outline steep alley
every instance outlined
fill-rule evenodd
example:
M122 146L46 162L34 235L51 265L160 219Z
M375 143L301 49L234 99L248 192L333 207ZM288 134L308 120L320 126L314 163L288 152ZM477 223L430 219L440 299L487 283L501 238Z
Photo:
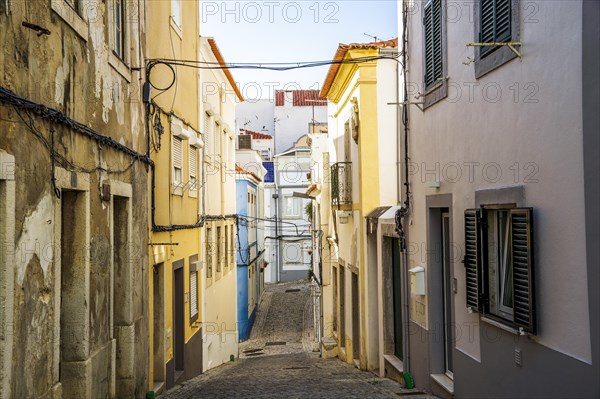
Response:
M313 322L313 308L310 284L304 282L292 282L279 284L267 285L257 313L256 320L249 340L240 344L240 359L207 372L178 386L160 397L166 399L181 399L206 397L217 398L397 398L433 398L422 393L403 389L399 384L391 380L380 378L371 373L363 372L337 359L321 359L314 343Z

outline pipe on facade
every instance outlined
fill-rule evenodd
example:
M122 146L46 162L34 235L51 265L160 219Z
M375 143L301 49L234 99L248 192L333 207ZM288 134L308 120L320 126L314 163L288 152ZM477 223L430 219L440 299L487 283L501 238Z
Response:
M404 133L404 159L405 165L404 182L406 199L405 197L404 206L397 212L401 212L401 221L406 227L408 224L408 216L410 209L410 203L409 166L409 150L408 145L409 123L409 112L408 105L404 105L402 111L402 122ZM406 2L403 2L402 19L402 63L404 102L408 102L407 77L407 54L408 40L407 23L409 10ZM408 325L409 303L410 297L408 289L404 289L404 305L405 309L404 313L405 321ZM403 254L402 256L404 265L403 266L404 270L408 270L409 261L408 260L408 253L406 247L406 237L403 231L405 241L401 248ZM405 339L405 351L407 360L405 370L408 374L410 371L410 352L408 343ZM402 228L402 224L399 226Z

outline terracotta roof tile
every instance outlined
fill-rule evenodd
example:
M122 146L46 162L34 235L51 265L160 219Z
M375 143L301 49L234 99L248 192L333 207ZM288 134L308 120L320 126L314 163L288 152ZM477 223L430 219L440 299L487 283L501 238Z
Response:
M237 163L235 166L235 170L236 174L244 174L249 175L256 179L256 180L260 182L263 180L255 174L251 172L247 171L239 166Z
M366 43L358 43L344 44L340 43L332 61L334 62L330 67L324 83L320 93L320 97L326 97L342 64L339 62L343 61L346 55L349 50L373 50L385 48L398 48L398 37L390 40Z
M253 139L259 140L268 139L272 139L272 136L267 134L260 133L244 129L240 129L240 134L249 134L251 135Z
M319 90L292 90L288 92L293 94L293 106L327 106L327 99L319 96ZM275 94L276 102L276 106L284 106L284 96L285 94L283 90L277 90Z
M233 88L237 96L240 101L245 101L230 71L226 66L227 66L221 53L214 39L215 38L208 38L208 42L211 49L217 60L221 66L223 71L225 74L229 82Z

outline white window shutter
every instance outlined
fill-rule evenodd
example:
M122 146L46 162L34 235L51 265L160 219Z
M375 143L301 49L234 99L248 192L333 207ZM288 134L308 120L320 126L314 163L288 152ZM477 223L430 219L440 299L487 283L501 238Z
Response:
M189 151L189 173L190 177L196 177L197 173L197 151L195 147L190 146Z
M198 271L191 271L190 274L190 317L195 317L198 313Z
M183 158L182 139L173 135L172 140L172 153L174 177L174 182L181 183L182 172L183 166Z

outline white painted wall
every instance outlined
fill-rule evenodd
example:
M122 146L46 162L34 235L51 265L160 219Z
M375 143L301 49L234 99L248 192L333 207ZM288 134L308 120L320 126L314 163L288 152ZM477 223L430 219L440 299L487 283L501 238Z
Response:
M474 76L474 66L462 64L474 52L464 44L473 41L475 34L469 6L455 3L462 11L462 19L447 24L448 38L448 76L451 87L448 98L423 112L411 105L410 157L421 172L425 166L433 171L439 162L441 189L429 188L427 182L435 179L435 174L414 173L411 178L413 197L410 231L411 242L426 243L426 223L425 194L453 194L454 241L458 247L464 248L463 218L464 210L473 207L475 190L520 184L525 186L526 206L535 207L536 294L539 334L533 339L543 345L586 362L591 362L590 334L585 247L582 147L581 29L572 29L581 24L582 2L555 2L533 1L537 14L528 17L521 2L521 35L523 60L515 59L477 80ZM465 305L465 275L461 259L454 259L454 270L458 283L458 293L455 298L456 324L464 327L456 348L476 359L481 357L477 331L470 340L465 325L479 323L478 314L468 314ZM422 50L421 13L418 5L409 16L410 57L409 80L422 88ZM411 261L427 267L424 252L411 256ZM477 162L472 180L466 162ZM493 100L498 86L501 90L501 96ZM497 167L503 174L496 179L494 173ZM493 162L498 165L488 166L486 179L484 166ZM456 178L454 170L459 170L462 174Z

